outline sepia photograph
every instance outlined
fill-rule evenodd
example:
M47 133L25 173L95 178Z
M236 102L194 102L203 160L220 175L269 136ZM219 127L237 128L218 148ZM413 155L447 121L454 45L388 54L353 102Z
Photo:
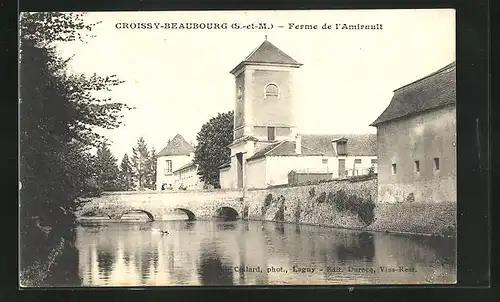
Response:
M457 284L456 14L454 9L357 10L52 12L21 12L19 20L19 282L20 288L186 286L426 285Z

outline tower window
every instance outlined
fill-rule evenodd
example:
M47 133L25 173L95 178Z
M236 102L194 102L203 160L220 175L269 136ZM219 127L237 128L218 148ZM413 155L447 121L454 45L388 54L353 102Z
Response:
M419 161L417 160L415 161L414 162L414 170L417 174L418 173L420 172L420 168Z
M242 87L243 86L239 85L237 91L237 98L240 99L241 99L243 94Z
M392 175L396 175L397 169L397 167L395 163L393 164L392 165Z
M279 95L279 89L277 85L272 83L266 85L265 90L265 96L266 98L270 96L274 97L278 97Z
M440 165L439 158L434 158L434 169L435 171L439 171L440 167Z

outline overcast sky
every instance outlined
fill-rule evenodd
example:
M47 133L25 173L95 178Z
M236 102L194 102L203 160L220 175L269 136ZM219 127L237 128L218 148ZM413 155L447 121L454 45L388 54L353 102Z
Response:
M126 103L138 109L125 112L124 125L116 130L99 131L112 142L111 150L119 160L125 153L130 153L138 138L143 135L148 145L160 151L173 136L180 132L188 141L196 142L196 134L203 124L218 113L234 109L234 77L228 72L264 41L266 34L269 41L304 65L297 72L297 85L296 89L298 106L297 124L300 133L376 133L376 129L369 126L388 105L394 90L455 61L455 10L338 10L334 11L294 11L200 12L110 12L88 13L85 19L91 23L100 21L93 31L96 37L87 39L88 43L75 42L59 45L63 57L74 55L71 65L71 72L105 75L116 74L124 83L108 94L113 100ZM258 22L272 23L275 27L270 30L232 29L218 30L117 29L115 24L123 22L219 22L247 24ZM382 24L382 30L288 30L288 23L303 24L351 24Z

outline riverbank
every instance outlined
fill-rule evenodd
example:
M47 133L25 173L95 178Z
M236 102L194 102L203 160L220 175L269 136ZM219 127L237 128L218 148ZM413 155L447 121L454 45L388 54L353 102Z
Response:
M246 192L244 200L244 212L242 216L244 219L281 222L349 229L406 234L456 237L456 203L417 203L413 202L401 203L377 203L377 181L376 177L353 181L348 180L332 181L310 185L271 188L259 190L250 190Z

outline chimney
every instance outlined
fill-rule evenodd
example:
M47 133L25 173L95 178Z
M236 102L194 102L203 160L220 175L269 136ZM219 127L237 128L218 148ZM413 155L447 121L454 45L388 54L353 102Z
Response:
M296 138L295 150L296 154L301 154L301 148L302 150L301 143L301 136L299 135L297 135Z

